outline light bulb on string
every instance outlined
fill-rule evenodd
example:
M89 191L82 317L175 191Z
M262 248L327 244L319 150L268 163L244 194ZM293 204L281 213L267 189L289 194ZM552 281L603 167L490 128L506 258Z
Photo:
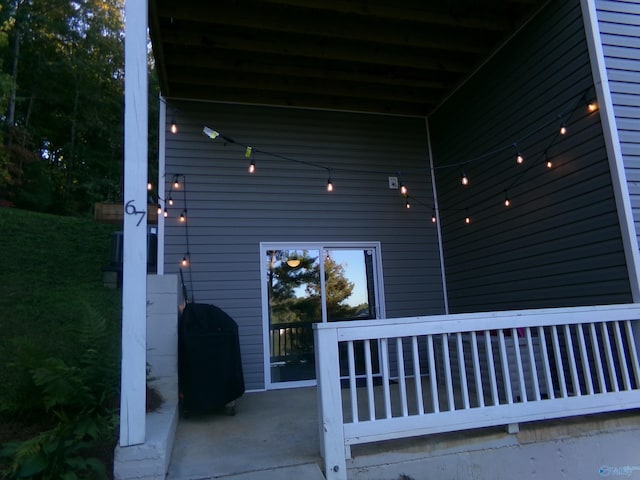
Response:
M186 209L182 211L180 216L179 219L180 222L183 223L186 221Z
M506 190L504 192L505 195L504 202L505 207L509 207L511 204L511 203Z
M248 168L248 172L251 174L255 173L256 167L255 162L256 161L252 160L251 161Z
M587 108L588 112L594 112L598 109L598 105L596 101L594 100L592 100L592 101L588 103Z
M468 209L466 209L465 217L464 222L465 220L465 224L469 224L471 223L471 219L468 212Z
M165 218L169 217L168 216L168 210L165 208L163 212L164 219Z
M515 143L514 142L513 146L516 151L516 163L519 165L524 163L524 157L518 148L517 144Z
M168 200L168 204L171 206L173 206L174 202L171 196L169 196Z
M463 169L460 179L461 183L463 186L467 186L469 183L469 179Z
M181 266L186 267L189 265L189 258L188 260L189 255L188 253L183 256L183 257L181 261Z
M566 135L568 131L566 126L565 123L563 123L560 128L559 133L562 135Z
M326 186L327 192L332 192L334 189L331 176L331 171L332 170L328 169L328 173L329 177L327 181L327 185Z
M177 175L174 179L173 186L173 188L178 189L180 186L179 179Z
M405 201L405 207L406 209L410 209L411 207L411 203L409 202L409 198L410 197L406 196Z
M162 207L160 203L158 203L157 208L157 214L160 215L161 215L163 210Z
M407 188L402 181L401 183L400 181L400 192L402 195L406 195L408 193L408 189Z
M171 121L170 130L172 134L176 134L178 132L178 128L174 117Z
M433 224L437 223L437 217L435 208L434 207L432 214L432 220L431 218Z
M153 189L153 186L151 182L148 182L147 185L147 190L150 191Z
M546 167L549 169L553 168L551 167L553 166L551 161L548 156L547 152L545 152L546 163Z

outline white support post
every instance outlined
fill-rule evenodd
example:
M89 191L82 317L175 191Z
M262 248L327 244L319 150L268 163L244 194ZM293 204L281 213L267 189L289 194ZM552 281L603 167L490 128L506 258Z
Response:
M166 102L161 96L159 99L159 114L158 137L158 194L160 198L158 203L162 205L163 209L168 209L165 186L166 144ZM157 223L158 228L157 235L157 257L156 261L157 267L157 275L164 275L164 250L165 228L165 219L163 213L159 211Z
M144 443L145 439L146 367L146 285L147 263L147 140L148 108L147 89L147 0L125 0L125 77L124 200L123 290L122 297L122 354L120 432L119 443L121 447Z
M316 328L321 325L314 325L318 403L321 407L319 413L321 450L324 457L325 471L326 480L347 480L345 443L340 380L339 359L337 332L336 328ZM321 351L322 361L320 361L320 355Z

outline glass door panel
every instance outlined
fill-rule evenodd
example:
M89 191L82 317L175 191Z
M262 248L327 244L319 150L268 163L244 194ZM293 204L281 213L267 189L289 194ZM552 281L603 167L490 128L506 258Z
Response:
M376 318L375 282L373 276L373 251L369 249L325 249L324 268L327 316L328 321L360 320Z
M370 249L326 249L324 259L324 270L326 297L327 321L334 321L376 319L375 277L374 279L373 257L374 251ZM358 340L354 343L355 363L355 369L357 376L366 374L365 355L366 343ZM341 371L342 378L348 376L347 344L340 344L339 348ZM370 350L372 362L372 374L379 374L378 342L370 342Z
M315 364L312 323L322 321L322 309L320 275L320 250L266 250L269 323L270 371L272 383L298 381L315 379Z

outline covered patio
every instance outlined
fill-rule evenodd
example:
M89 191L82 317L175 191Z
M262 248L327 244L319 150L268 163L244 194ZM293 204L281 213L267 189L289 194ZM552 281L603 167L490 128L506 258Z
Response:
M605 0L503 0L479 7L474 1L440 4L408 1L392 6L382 1L254 0L241 9L233 0L206 11L196 2L151 1L127 4L128 86L126 117L122 386L120 452L135 475L117 478L143 478L136 455L161 453L147 478L234 478L242 480L324 476L333 480L423 478L431 471L440 478L516 478L528 475L580 478L637 470L631 446L639 424L635 411L640 404L640 266L634 206L638 196L634 162L640 140L620 135L636 131L637 46L637 11ZM178 417L176 326L180 296L221 307L237 321L247 391L239 401L237 417ZM159 212L157 279L171 283L171 296L146 291L145 211L138 210L148 203L146 152L146 30L148 21L161 88L159 170L156 193ZM363 297L349 306L365 315L331 316L328 269L342 251L358 252L363 260ZM158 422L144 412L145 371L149 364L166 372L168 427L157 444L152 434ZM305 376L292 378L276 374L290 353L276 349L276 340L302 324L313 324L315 339L304 343ZM309 255L299 271L284 261L290 251Z

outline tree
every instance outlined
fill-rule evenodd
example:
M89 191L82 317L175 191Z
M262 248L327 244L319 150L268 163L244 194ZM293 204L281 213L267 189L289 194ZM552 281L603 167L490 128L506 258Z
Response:
M320 267L317 257L310 256L308 251L304 251L302 256L297 257L299 264L293 267L286 262L293 254L288 250L275 250L270 252L271 258L269 272L269 295L272 324L296 322L305 322L310 323L320 321L321 317L321 300ZM349 306L346 302L353 292L354 284L346 278L344 266L329 257L324 259L324 267L327 316L331 320L343 320L355 318L358 308ZM304 287L306 295L301 297L296 295L296 290Z
M122 0L9 0L1 13L10 38L9 45L2 49L3 70L12 77L13 88L10 94L5 117L5 150L12 165L10 187L4 196L20 207L65 214L86 214L97 200L118 199L121 192L124 42Z

